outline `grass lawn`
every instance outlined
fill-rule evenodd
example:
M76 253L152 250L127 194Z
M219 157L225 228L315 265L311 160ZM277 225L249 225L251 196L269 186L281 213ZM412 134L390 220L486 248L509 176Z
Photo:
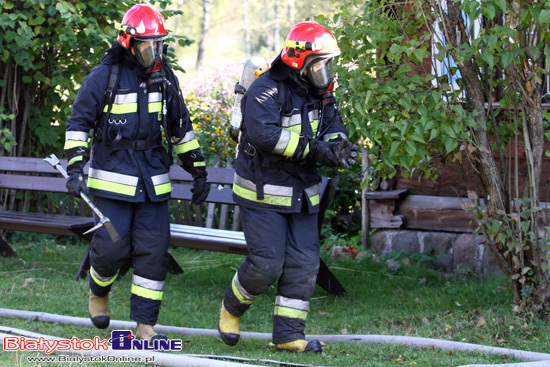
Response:
M486 278L468 274L441 274L415 262L390 272L383 261L367 256L357 260L325 260L347 291L347 296L335 297L316 287L306 328L306 334L340 335L369 334L425 337L546 353L550 344L548 324L530 315L520 315L512 313L511 292L504 278ZM87 318L87 280L73 281L86 247L84 242L73 246L68 238L17 232L9 241L18 254L15 258L0 258L0 308L35 311ZM268 340L242 339L236 347L228 347L215 337L169 334L170 338L183 340L182 354L218 355L252 359L250 363L259 364L258 359L317 366L457 366L469 364L492 364L519 361L508 357L471 352L453 352L429 348L373 344L326 343L320 355L277 353ZM168 275L158 324L193 328L216 329L220 303L225 290L242 260L243 256L178 248L170 250L184 270L184 274ZM81 339L110 338L110 331L71 325L44 323L32 320L0 318L0 325L70 339L75 336ZM241 319L241 331L271 333L273 304L276 292L273 287L258 299ZM110 299L114 320L129 321L129 305L131 277L129 273L114 284ZM0 366L56 366L60 364L32 363L26 359L38 353L3 351L0 355ZM70 362L62 366L109 366L113 364L90 362L81 364ZM136 364L115 363L122 366Z

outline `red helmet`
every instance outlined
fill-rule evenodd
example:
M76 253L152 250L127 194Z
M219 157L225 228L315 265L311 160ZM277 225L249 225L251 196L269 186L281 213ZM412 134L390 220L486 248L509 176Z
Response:
M162 40L166 39L168 32L165 26L165 20L161 13L156 10L149 4L137 4L128 10L124 16L121 24L116 27L119 31L117 40L122 46L128 49L131 46L130 41L132 38L144 40Z
M299 23L292 28L289 33L285 42L285 47L281 53L281 60L290 67L299 71L301 76L308 79L310 84L321 94L331 91L334 83L332 72L332 59L341 53L334 35L324 27L318 23L309 21Z
M160 12L156 10L149 4L137 4L128 10L124 16L121 24L116 27L119 31L117 39L118 43L129 50L134 46L134 55L141 65L149 71L160 68L160 61L162 53L162 43L168 36L165 19Z
M321 58L331 58L340 55L340 50L333 34L324 27L316 22L309 21L296 24L290 31L285 42L285 47L281 53L281 60L291 67L300 70L314 59Z

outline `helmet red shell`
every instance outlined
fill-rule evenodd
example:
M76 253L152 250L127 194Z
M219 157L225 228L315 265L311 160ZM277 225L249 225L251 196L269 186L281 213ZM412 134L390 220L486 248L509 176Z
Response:
M120 31L117 40L122 46L128 49L130 46L130 40L134 37L137 39L162 39L167 37L168 33L165 19L161 13L148 4L137 4L128 10L124 16L121 25L117 27Z
M281 57L282 61L291 67L300 70L308 65L313 60L319 58L328 58L338 56L340 52L337 42L333 34L320 24L312 21L297 23L290 31L285 42L285 46L281 53Z

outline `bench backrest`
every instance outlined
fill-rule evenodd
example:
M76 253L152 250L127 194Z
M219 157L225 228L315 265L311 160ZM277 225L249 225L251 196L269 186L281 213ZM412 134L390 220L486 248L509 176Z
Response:
M50 192L67 193L65 186L65 180L60 173L41 158L15 157L0 157L0 189L8 189ZM232 187L234 175L234 170L230 168L208 167L208 180L213 186L207 199L207 202L226 204L235 204L232 198ZM191 175L178 166L173 164L170 171L170 176L173 182L172 195L172 199L186 200L190 200L192 195L190 190L192 186L192 179ZM328 178L323 178L320 191L323 194L330 181ZM66 167L67 161L60 158L61 166ZM87 172L88 164L85 168L85 172Z

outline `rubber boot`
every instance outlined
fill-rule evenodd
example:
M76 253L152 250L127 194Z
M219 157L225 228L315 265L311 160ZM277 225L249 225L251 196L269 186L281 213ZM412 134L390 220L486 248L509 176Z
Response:
M136 338L142 340L147 340L151 342L155 340L166 340L168 339L166 335L162 334L157 334L154 329L152 325L151 325L139 323L137 325L136 334Z
M108 295L104 297L99 297L94 294L90 291L89 294L89 312L90 318L92 322L95 327L100 329L104 329L108 327L110 323L110 309L108 301Z
M223 301L222 301L220 313L220 317L218 327L218 332L219 330L221 340L226 344L230 346L236 345L239 340L240 336L240 318L229 313L225 307Z
M277 351L282 352L284 351L289 352L295 352L302 353L311 352L318 353L322 351L322 347L319 341L313 340L308 342L305 340L296 340L294 341L276 344Z

